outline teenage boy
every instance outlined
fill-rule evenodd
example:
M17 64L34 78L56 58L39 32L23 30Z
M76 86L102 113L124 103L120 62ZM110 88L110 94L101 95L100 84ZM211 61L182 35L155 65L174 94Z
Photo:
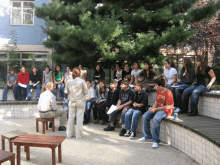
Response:
M121 123L122 125L121 130L119 134L121 136L125 136L123 135L127 132L126 131L124 128L124 122L125 114L127 111L132 105L134 98L134 93L129 87L129 82L127 80L123 80L121 83L121 89L119 95L119 99L117 105L117 109L109 115L109 119L110 123L108 126L109 127L104 128L105 131L113 131L115 129L114 126L115 121L118 116L118 115L122 113L121 118Z
M27 96L27 85L29 82L29 74L30 73L26 72L26 70L25 66L21 66L20 69L20 71L17 76L18 83L17 88L17 100L20 101L25 100Z
M41 91L41 73L37 71L37 67L36 66L32 66L32 73L30 74L29 83L27 86L27 101L30 101L31 99L31 89L35 87L36 87L37 90L35 99L38 100L39 100L40 95Z
M142 83L140 82L135 82L134 84L135 96L134 100L133 107L129 109L125 115L125 123L124 127L127 131L127 133L123 136L128 137L133 140L136 135L136 131L138 123L138 120L139 116L146 112L146 108L148 104L148 94L143 90L142 89ZM131 123L132 121L132 125Z
M102 119L107 123L108 123L108 115L106 114L106 110L110 110L108 109L112 106L110 105L117 105L117 104L119 97L119 89L117 89L117 85L118 83L113 80L110 83L110 90L108 91L108 95L106 100L105 103L104 103L98 107L98 111L101 116Z
M159 138L160 128L160 124L163 118L171 115L174 109L174 105L172 92L169 90L165 88L165 83L164 79L156 79L154 80L155 88L157 91L156 100L153 106L149 108L149 109L143 116L143 127L144 137L140 139L138 139L142 142L151 140L153 137L153 143L152 148L157 148L159 144L160 140ZM153 136L152 136L150 128L150 120L153 119L152 123L153 127Z
M88 94L86 96L86 110L84 114L84 120L83 124L88 124L90 120L91 109L94 104L95 104L96 100L96 94L94 88L91 88L91 82L90 80L86 80L86 82L88 90Z
M3 101L7 101L7 99L8 89L11 88L13 89L14 97L16 101L17 97L17 73L16 75L15 70L14 68L10 68L9 74L7 76L7 83L4 88L3 95Z

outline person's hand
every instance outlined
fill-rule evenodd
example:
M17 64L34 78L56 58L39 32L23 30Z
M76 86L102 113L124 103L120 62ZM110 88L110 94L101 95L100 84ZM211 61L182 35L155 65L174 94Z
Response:
M137 105L136 101L134 104L133 102L133 106L136 107Z
M206 87L206 89L211 89L211 85L209 83Z
M97 101L96 103L99 104L101 103Z
M106 106L106 110L109 110L108 106L107 108Z
M58 82L55 82L55 84L58 84Z
M33 84L33 87L37 86L35 85L37 84Z
M177 84L178 83L174 83L173 86L176 86Z
M8 87L12 87L12 84L9 84Z
M118 106L117 110L120 110L124 107L121 105L119 106Z
M180 83L181 81L181 79L178 79L177 82Z
M155 108L151 107L150 110L151 113L153 113L157 110Z

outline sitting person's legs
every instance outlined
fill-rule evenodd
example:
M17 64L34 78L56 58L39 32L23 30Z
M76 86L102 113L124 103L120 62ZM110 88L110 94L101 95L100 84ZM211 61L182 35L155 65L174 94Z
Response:
M84 124L85 124L89 123L90 119L90 115L92 106L95 104L95 99L91 100L90 100L86 102L86 111L84 115Z
M7 100L7 96L9 87L8 85L5 85L3 93L3 100L6 101Z
M29 84L27 84L27 97L30 101L32 96L31 95L31 89L34 89L32 88L34 87Z
M114 126L116 121L116 119L118 116L122 111L122 108L121 110L117 110L113 112L109 115L109 122L110 122L108 126L109 127L104 128L104 131L111 131L115 130Z
M40 83L36 85L36 89L37 89L35 100L36 98L38 100L40 96L41 90L41 84Z
M125 132L126 134L126 129L124 127L125 119L125 115L128 110L130 107L128 106L126 107L124 107L122 111L122 114L120 120L121 125L122 123L120 134L119 132L119 136L124 136Z
M104 122L108 123L108 117L106 113L106 108L107 104L105 101L104 103L98 106L98 111L100 115L100 116L103 121Z
M12 87L15 100L17 99L17 84L14 84Z

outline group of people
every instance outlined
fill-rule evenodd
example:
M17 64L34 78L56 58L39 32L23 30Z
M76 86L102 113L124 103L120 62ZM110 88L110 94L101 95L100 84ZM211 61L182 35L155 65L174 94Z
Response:
M215 75L212 68L205 65L205 61L202 56L198 56L196 60L196 67L195 71L190 58L183 58L182 68L178 78L178 73L173 62L168 59L164 61L164 74L159 76L153 68L152 64L148 62L144 62L144 69L141 68L139 62L133 62L133 69L126 63L123 69L120 63L116 63L115 67L114 78L110 83L110 90L106 87L105 74L100 64L96 65L93 82L86 80L87 72L83 70L81 65L71 70L67 67L67 73L61 72L61 67L57 64L55 73L52 75L51 71L46 67L43 79L44 84L41 93L36 97L40 97L38 104L39 111L41 117L56 117L60 116L60 124L59 131L67 131L67 139L74 136L78 139L82 137L83 124L89 123L91 111L93 111L94 124L109 124L103 131L114 131L117 119L120 114L121 131L118 135L135 139L139 117L143 114L143 127L144 137L138 140L142 142L147 141L153 141L152 148L157 148L160 141L159 137L160 129L160 124L163 118L171 115L174 111L178 113L187 113L189 98L192 94L191 101L191 111L186 115L193 116L198 115L198 100L201 93L210 91L212 86L216 79ZM25 82L21 80L26 79L20 77L30 77L25 71L23 66L18 76L18 92L23 88L19 83L28 85L27 90L40 84L41 83L40 76L36 76L36 68L32 67L34 79L30 79L30 83L28 84L27 78ZM61 97L69 99L69 109L68 120L67 122L66 111L58 110L54 93L56 86L60 91ZM148 96L147 92L153 88L157 91L155 102L152 106L148 106ZM7 87L13 87L17 82L17 80L12 82L9 75ZM150 124L151 118L153 126L153 134L151 133ZM75 118L77 119L76 124L76 131L74 131L75 126ZM28 91L27 99L31 98ZM13 70L10 70L10 74L13 75ZM184 96L181 98L181 93ZM42 91L46 88L45 92Z

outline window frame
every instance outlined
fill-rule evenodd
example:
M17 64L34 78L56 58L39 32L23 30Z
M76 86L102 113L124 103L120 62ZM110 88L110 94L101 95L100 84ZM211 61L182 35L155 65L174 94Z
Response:
M22 1L24 0L10 0L10 10L11 8L10 13L10 25L13 26L35 26L35 20L34 22L35 18L34 20L35 14L35 8L24 8L24 3L26 2L30 2L34 4L35 6L35 1L33 0L34 1L30 0L29 1L27 0ZM33 10L33 24L24 24L24 9L29 9ZM17 9L21 10L21 24L13 24L12 22L13 14L12 16L13 9ZM21 7L13 7L13 2L19 2L21 3Z

